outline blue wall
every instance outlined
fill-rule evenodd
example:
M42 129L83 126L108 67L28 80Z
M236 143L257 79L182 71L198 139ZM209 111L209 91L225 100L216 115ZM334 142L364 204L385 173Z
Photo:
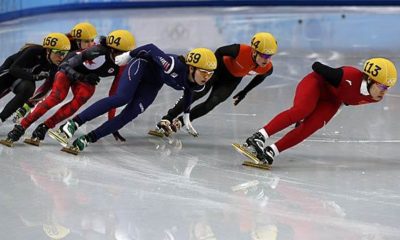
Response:
M203 0L197 1L177 0L173 1L169 0L150 1L130 0L54 0L50 1L46 0L16 0L12 1L2 0L0 3L0 22L27 16L64 11L73 11L87 9L107 9L130 8L159 8L172 7L225 6L355 6L393 6L400 5L400 0L313 0L269 0L271 1L257 0L248 1L240 0Z

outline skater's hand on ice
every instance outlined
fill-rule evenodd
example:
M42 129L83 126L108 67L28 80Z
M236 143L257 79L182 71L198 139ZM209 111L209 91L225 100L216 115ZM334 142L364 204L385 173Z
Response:
M115 57L115 64L119 66L125 65L133 58L130 56L130 52L128 52L130 51L126 52Z
M246 94L244 91L240 91L240 92L236 94L233 98L234 100L234 104L235 106L238 105L239 102L245 98Z
M183 117L183 119L185 127L189 134L190 134L195 137L198 137L198 133L194 128L191 123L190 119L190 115L189 113L185 113Z
M120 135L119 131L117 131L113 133L113 135L116 141L119 141L124 142L127 140L125 138Z

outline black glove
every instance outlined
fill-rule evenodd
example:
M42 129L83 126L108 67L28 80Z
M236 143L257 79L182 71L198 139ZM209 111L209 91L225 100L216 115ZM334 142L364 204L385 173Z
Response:
M234 102L235 107L239 102L245 98L246 94L244 91L241 91L238 93L233 97L234 101Z
M144 50L142 50L138 52L132 57L141 58L145 58L149 56L150 56L148 51Z
M40 73L33 75L33 79L36 81L37 81L48 78L50 75L50 73L49 72L41 71Z
M117 131L113 133L113 135L116 141L119 141L124 142L127 140L125 138L120 135L119 131Z
M83 81L88 83L92 85L97 85L99 83L100 79L97 75L93 73L90 73L85 76Z

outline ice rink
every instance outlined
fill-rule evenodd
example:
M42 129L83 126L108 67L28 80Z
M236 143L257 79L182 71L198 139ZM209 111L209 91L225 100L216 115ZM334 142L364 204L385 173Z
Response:
M129 29L136 37L138 45L153 42L167 52L182 54L194 47L207 47L212 49L232 43L249 43L253 34L259 31L269 31L277 37L280 52L273 57L274 73L247 95L236 108L231 97L207 115L192 122L201 136L194 138L183 131L168 139L153 137L146 134L175 102L183 94L165 85L150 108L120 131L128 142L118 144L111 135L89 146L78 157L61 152L58 144L48 136L40 148L18 142L13 149L0 145L0 227L1 239L24 240L28 239L143 240L262 240L323 240L389 240L400 239L400 95L399 86L392 88L381 103L353 107L343 107L338 115L325 127L304 142L277 157L270 171L248 168L240 164L246 159L231 148L231 143L242 142L277 114L290 106L296 85L311 69L311 64L318 60L333 66L352 65L360 68L364 60L370 57L383 56L391 59L399 66L400 8L322 8L278 7L244 8L191 8L135 10L89 11L49 14L0 23L1 60L15 52L26 42L40 43L44 35L52 31L67 32L78 22L88 20L96 26L99 33L105 35L113 29ZM108 93L111 79L102 79L94 96L81 110ZM102 116L80 128L78 134L87 133L106 120L106 116ZM10 119L0 126L0 138L4 138L14 126ZM244 88L251 78L247 76L233 94ZM45 116L27 130L28 137L38 124L44 121ZM281 132L267 141L271 144L286 132ZM11 94L0 100L1 109L10 98ZM50 116L57 107L45 115Z

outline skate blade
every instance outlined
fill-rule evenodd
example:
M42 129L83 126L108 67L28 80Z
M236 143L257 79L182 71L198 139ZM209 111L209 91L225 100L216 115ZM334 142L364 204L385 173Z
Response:
M77 155L79 154L79 150L73 147L64 147L60 150L62 151L70 154Z
M0 144L4 145L8 147L14 147L14 143L13 142L6 139L2 139L4 140L0 140Z
M148 134L154 136L162 138L167 135L164 134L164 133L157 130L149 130Z
M268 170L272 169L271 168L271 166L267 164L261 163L257 164L249 161L245 161L241 164L244 166L247 166L257 168Z
M59 131L55 131L50 129L48 132L48 134L51 138L55 140L59 143L65 148L68 146L68 141L57 132Z
M40 144L40 140L35 140L31 138L26 138L24 141L24 143L36 146L39 146Z
M242 145L237 143L233 143L232 145L238 152L242 154L248 158L254 162L252 163L258 164L262 164L262 163L254 154L247 150L247 148Z

